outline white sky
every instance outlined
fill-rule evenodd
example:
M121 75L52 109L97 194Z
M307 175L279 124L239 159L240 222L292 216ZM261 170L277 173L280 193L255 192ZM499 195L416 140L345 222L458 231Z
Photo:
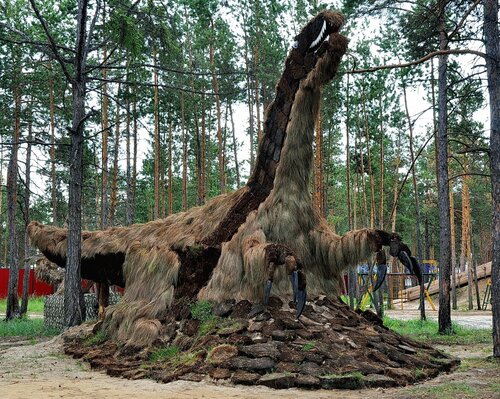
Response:
M250 159L249 146L249 138L246 132L248 128L248 106L245 102L233 105L237 141L241 145L238 155L238 159L242 177L248 176ZM410 114L415 117L431 106L425 99L427 94L424 88L421 86L414 89L408 90L408 97ZM141 170L142 162L151 147L151 140L148 131L153 129L151 120L142 120L143 125L149 126L147 130L139 125L138 162L138 170ZM37 164L42 165L48 151L39 149L34 151L33 160L32 190L38 195L42 195L47 183L40 176L36 174ZM429 110L420 116L415 126L415 135L417 140L427 135L426 126L432 125L432 110ZM475 114L475 119L483 122L485 127L485 136L489 136L489 119L488 96L484 86L485 96L485 103L483 108ZM464 69L475 70L476 65L485 63L476 56L468 55L460 55L459 59ZM379 28L380 24L378 19L372 18L369 23L368 32L376 33ZM122 170L125 166L125 158L124 141L122 141L121 158L120 162ZM355 49L355 44L362 36L351 35L350 40L350 47ZM3 148L3 160L7 162L10 148ZM22 162L25 158L25 146L21 146L19 157ZM5 185L6 169L6 162L2 169L3 179ZM475 50L483 51L480 43L476 42L478 46ZM21 175L24 175L24 165L20 165ZM276 64L282 69L284 60ZM404 110L404 104L401 97L401 109ZM367 34L367 30L363 30L363 37ZM386 63L398 62L393 60ZM227 143L231 143L230 136Z

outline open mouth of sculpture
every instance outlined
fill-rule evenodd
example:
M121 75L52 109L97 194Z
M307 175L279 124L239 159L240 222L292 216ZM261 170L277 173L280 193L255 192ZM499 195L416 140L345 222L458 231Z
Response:
M315 18L311 20L299 34L295 37L295 41L292 46L293 49L297 49L299 52L304 53L316 52L320 48L324 41L328 39L329 35L335 32L337 33L346 20L339 14L326 11L323 11Z
M327 33L327 22L324 20L320 31L315 40L310 44L309 49L314 50L319 47L320 44L328 38L329 33Z

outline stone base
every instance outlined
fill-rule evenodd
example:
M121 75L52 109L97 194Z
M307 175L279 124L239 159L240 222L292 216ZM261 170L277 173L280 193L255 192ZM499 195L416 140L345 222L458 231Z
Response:
M338 299L319 297L309 302L299 320L295 320L291 305L273 297L268 308L243 301L236 303L230 301L213 306L214 316L204 321L182 318L187 313L185 308L173 306L168 319L162 321L162 335L152 348L123 347L110 340L97 344L90 326L84 334L68 332L65 337L65 348L67 353L90 362L92 367L105 370L111 375L134 379L149 378L165 382L181 379L192 381L230 381L237 384L262 385L275 388L336 389L357 389L365 387L381 387L400 386L435 376L440 372L452 370L458 366L459 361L427 345L402 336L384 327L381 320L371 312L356 313Z

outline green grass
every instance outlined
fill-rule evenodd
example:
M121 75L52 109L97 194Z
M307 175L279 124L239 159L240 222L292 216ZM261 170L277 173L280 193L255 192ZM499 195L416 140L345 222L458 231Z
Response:
M189 307L193 318L202 322L202 323L211 319L215 317L212 312L212 303L208 301L204 300L203 301L199 301L192 303Z
M412 393L411 397L419 398L432 399L452 399L459 398L463 399L470 398L474 398L477 396L477 392L475 388L464 382L446 382L432 387L417 387L410 389L411 394Z
M105 342L108 338L107 334L105 331L101 329L96 333L85 339L85 345L88 346L98 345Z
M162 361L173 358L173 357L178 355L180 351L180 348L176 346L167 346L159 348L150 354L149 360L153 362Z
M43 313L44 307L44 297L37 297L33 296L28 298L28 313L34 312L39 313ZM5 299L0 299L0 313L5 313L6 311L6 306L7 300Z
M213 315L212 317L202 322L199 327L197 335L198 337L202 337L210 333L216 329L219 322L219 318L214 317Z
M305 343L301 349L303 351L309 351L315 348L316 344L315 342L307 342L306 345Z
M384 322L385 326L403 335L431 344L444 344L451 345L455 344L462 345L466 345L482 343L492 343L492 335L490 329L478 329L468 328L453 324L454 333L450 335L442 335L438 333L438 323L433 321L425 321L415 320L405 321L393 319L385 317Z
M461 362L457 370L464 372L473 369L480 369L485 371L490 370L497 370L500 365L500 361L493 358L486 357L486 358L475 357L473 358L465 358L461 359Z
M23 318L9 321L0 320L0 337L15 337L13 336L24 337L30 339L43 336L55 336L61 332L53 329L47 329L44 325L43 319L35 319Z

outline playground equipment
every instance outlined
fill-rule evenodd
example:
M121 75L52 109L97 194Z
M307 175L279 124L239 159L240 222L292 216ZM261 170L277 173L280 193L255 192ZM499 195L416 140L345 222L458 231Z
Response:
M489 278L487 284L483 300L482 306L482 310L486 310L489 304L491 304L491 284L492 286L491 278Z
M413 288L419 289L418 282L416 277L405 273L397 272L392 273L387 273L386 279L388 291L387 299L388 303L394 305L399 304L403 310L404 303L408 300L405 296L405 285L417 285ZM361 294L360 309L365 310L369 305L374 304L373 290L373 286L376 282L376 275L373 276L373 281L371 281L369 273L362 273L358 273L358 282ZM429 292L429 288L433 282L437 279L437 273L423 273L423 281L427 283L424 287L424 294L433 311L436 311L436 307L431 298Z

